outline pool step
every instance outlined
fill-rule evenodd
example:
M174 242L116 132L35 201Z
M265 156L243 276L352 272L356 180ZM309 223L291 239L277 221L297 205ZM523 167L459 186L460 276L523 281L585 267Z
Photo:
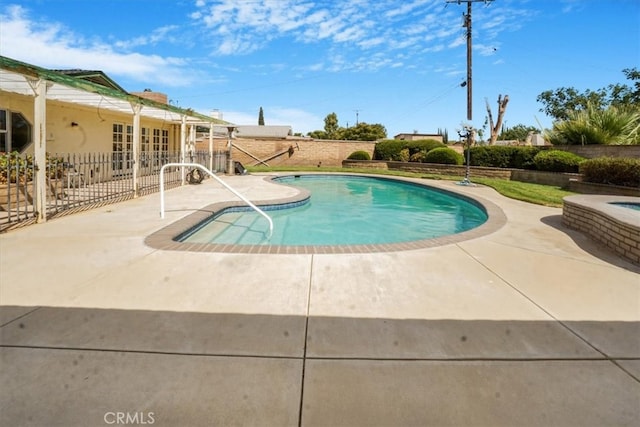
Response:
M232 243L230 244L241 243L246 244L257 243L264 238L264 229L259 222L264 220L263 218L256 214L245 212L241 212L231 225L227 226L223 231L218 234L215 241L222 243Z

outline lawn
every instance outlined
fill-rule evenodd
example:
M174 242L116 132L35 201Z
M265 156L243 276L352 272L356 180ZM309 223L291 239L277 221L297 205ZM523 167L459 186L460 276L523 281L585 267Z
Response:
M560 187L491 178L473 177L472 175L471 181L477 184L485 185L493 188L498 192L506 197L535 204L554 207L562 207L562 198L575 193L561 189ZM462 177L458 176L439 175L388 170L383 170L363 168L320 167L322 168L310 167L274 167L255 166L246 168L251 172L279 172L284 171L305 172L343 172L373 174L410 177L428 179L461 181Z

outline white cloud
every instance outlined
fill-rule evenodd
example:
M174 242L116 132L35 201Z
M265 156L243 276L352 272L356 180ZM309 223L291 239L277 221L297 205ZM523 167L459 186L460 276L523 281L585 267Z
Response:
M185 59L116 51L112 46L96 41L89 42L57 23L31 21L26 10L20 6L9 6L4 14L0 15L0 40L2 40L2 55L48 68L68 68L97 69L111 75L124 76L142 82L158 82L170 86L187 85L194 81L196 76L188 72L187 63ZM156 36L161 37L164 31L170 31L171 27L159 30ZM144 42L148 42L153 39L153 35Z

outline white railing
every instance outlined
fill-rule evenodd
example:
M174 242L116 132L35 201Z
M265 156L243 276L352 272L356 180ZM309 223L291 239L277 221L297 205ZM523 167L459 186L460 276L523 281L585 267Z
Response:
M197 163L168 163L163 165L160 171L160 216L164 219L165 204L164 201L164 170L168 167L193 167L203 171L213 178L235 195L268 221L269 225L269 234L268 238L271 238L273 231L273 221L267 214L246 198L202 165Z

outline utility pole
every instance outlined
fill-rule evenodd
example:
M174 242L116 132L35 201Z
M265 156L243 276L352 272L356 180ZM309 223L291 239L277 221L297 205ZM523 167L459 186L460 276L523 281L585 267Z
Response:
M355 110L354 110L356 114L356 127L359 123L359 112L362 110L357 109Z
M447 3L467 3L467 14L462 16L464 17L463 27L466 28L467 54L467 78L466 82L467 92L467 120L471 122L473 117L472 110L472 3L479 2L484 2L486 5L494 0L447 0ZM465 136L467 141L466 160L466 167L465 178L458 184L463 185L473 185L469 179L470 169L470 155L471 141L475 131L470 123L465 127L464 134L460 133L460 137Z
M466 30L467 50L467 79L466 83L467 91L467 120L471 121L473 116L472 111L472 3L479 2L484 2L486 5L494 0L447 0L447 3L467 3L467 11L466 15L463 15L464 19L463 26Z

